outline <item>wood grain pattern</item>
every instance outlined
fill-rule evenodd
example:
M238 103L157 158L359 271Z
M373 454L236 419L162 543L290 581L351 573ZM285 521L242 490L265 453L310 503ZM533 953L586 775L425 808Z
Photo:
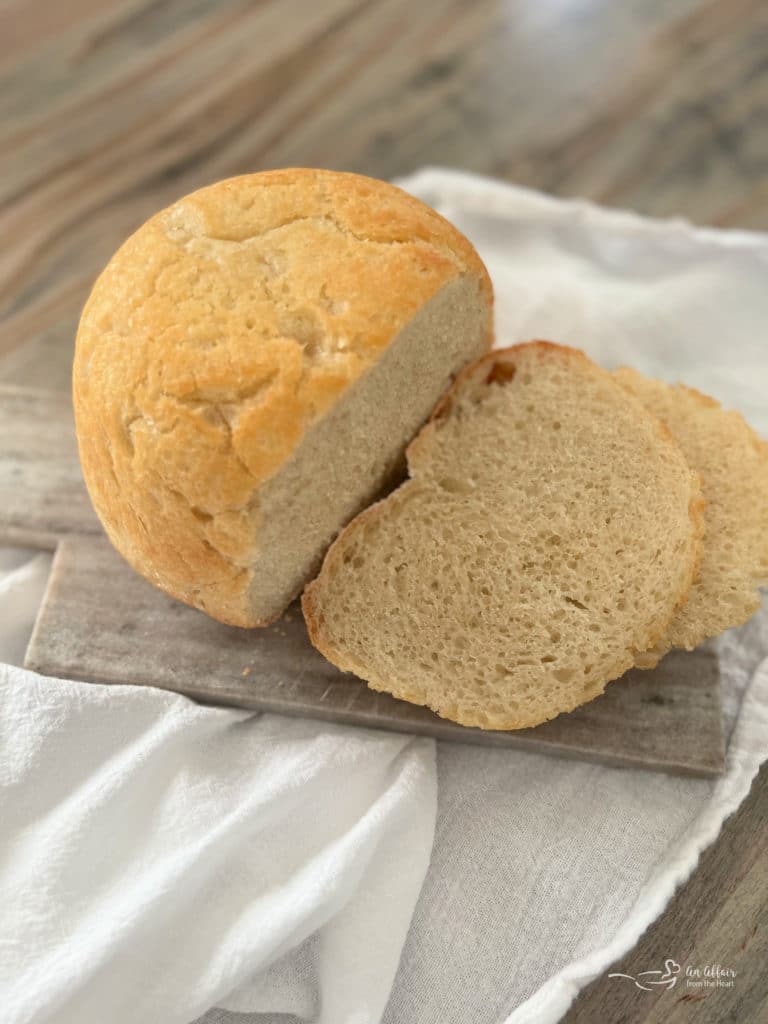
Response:
M659 215L683 212L694 219L726 224L768 225L768 135L764 126L768 91L768 6L760 0L632 0L625 2L542 3L537 0L432 0L418 5L406 0L276 0L251 4L228 0L39 4L8 0L0 18L0 149L5 157L0 187L0 229L15 242L0 252L0 380L68 390L72 341L79 312L94 277L115 248L149 214L191 189L221 177L271 166L298 164L346 168L389 178L430 162L483 171L566 196L577 194Z
M226 627L160 593L130 569L106 541L88 499L79 468L71 411L66 395L0 385L0 541L35 546L58 547L46 596L27 655L27 666L47 675L103 682L161 686L203 701L418 733L440 738L548 752L617 764L700 775L715 775L724 769L724 749L717 668L707 655L671 657L652 673L633 673L604 697L573 714L528 731L497 733L459 727L429 712L368 689L363 683L343 676L311 647L298 606L270 629L249 631Z
M656 215L681 214L702 222L768 228L768 6L761 0L580 0L579 4L533 0L426 0L421 5L400 0L262 0L256 4L233 0L75 0L47 4L5 0L0 7L0 222L6 242L0 253L0 382L68 392L73 332L90 284L108 256L147 215L185 191L218 177L288 163L347 168L387 178L432 162L482 171L564 195L578 195ZM648 992L617 1005L615 983L603 978L584 993L567 1020L581 1022L736 1021L745 1024L765 1020L766 834L768 774L766 770L694 877L623 965L641 970L660 955L711 954L721 963L746 962L744 984L705 999L650 1002ZM0 467L0 510L8 499L19 514L23 493ZM7 414L0 427L0 450L8 449ZM6 391L0 397L0 415L11 407Z
M54 392L0 386L0 542L32 547L53 548L60 536L72 533L101 533L101 527L91 506L81 475L69 396Z
M724 753L716 656L705 651L670 655L652 672L635 671L611 685L603 696L570 714L533 729L507 733L465 728L439 718L430 711L373 691L362 682L333 668L309 643L300 608L295 604L274 626L252 631L224 626L162 594L131 570L103 538L64 539L56 552L47 594L27 654L26 665L45 675L103 682L158 686L207 702L415 733L441 739L512 748L693 775L714 776L724 769Z
M610 972L635 974L662 966L666 957L673 957L683 968L717 964L737 971L733 987L693 988L686 986L684 977L671 992L646 992L605 975L584 990L564 1020L565 1024L594 1024L597 1020L627 1024L727 1024L763 1024L768 1018L768 986L766 980L768 948L768 766L764 766L743 807L727 822L716 844L704 852L699 867L686 886L677 892L663 916L646 932L632 952L610 968Z
M79 466L72 414L66 395L0 385L0 542L53 548L61 537L45 601L27 655L27 664L43 674L112 683L155 684L204 701L419 733L439 738L514 747L698 775L713 775L722 771L724 749L717 670L707 656L670 658L654 673L637 673L605 697L574 714L532 730L510 734L463 728L342 676L310 646L298 607L269 629L248 631L225 627L161 594L131 570L106 541L86 493ZM171 652L167 637L175 638Z

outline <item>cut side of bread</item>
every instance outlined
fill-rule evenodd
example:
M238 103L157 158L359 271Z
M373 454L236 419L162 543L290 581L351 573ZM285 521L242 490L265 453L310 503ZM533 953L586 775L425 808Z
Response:
M490 353L462 374L408 450L409 481L354 519L330 548L318 578L305 589L303 605L312 643L334 664L365 679L372 688L430 708L461 724L490 729L531 727L594 698L664 634L691 586L700 554L702 521L700 485L668 431L609 375L577 351L540 341Z
M354 515L402 479L405 471L405 447L432 411L436 401L460 369L487 350L489 307L475 277L462 276L447 283L406 325L372 367L348 389L325 416L305 436L280 471L260 488L258 499L259 528L250 566L249 605L259 622L276 618L317 572L330 542Z
M300 168L262 172L221 182L191 194L148 220L116 253L95 284L79 324L73 375L73 399L83 475L95 508L112 543L135 569L169 594L229 624L250 627L274 621L318 569L327 546L345 524L403 474L405 448L459 370L488 350L492 340L492 288L482 261L464 236L433 210L393 185L356 175Z
M682 385L674 386L647 378L633 370L624 368L615 372L615 379L666 425L678 443L689 466L700 474L705 501L703 555L700 570L685 604L675 616L664 638L651 650L638 657L637 666L651 668L672 648L690 649L729 628L744 623L760 606L758 587L768 581L768 444L757 436L739 413L724 410L714 399Z

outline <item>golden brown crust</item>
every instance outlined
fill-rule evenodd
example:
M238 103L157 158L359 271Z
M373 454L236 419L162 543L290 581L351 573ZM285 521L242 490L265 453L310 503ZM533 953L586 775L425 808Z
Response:
M487 272L470 243L440 215L393 185L360 176L308 169L284 169L230 179L195 192L152 217L117 252L94 285L79 325L73 377L73 397L83 471L92 500L112 542L136 569L165 591L233 625L255 625L247 600L260 486L279 470L306 432L378 357L402 327L448 281L462 274L475 275L490 304L492 291Z

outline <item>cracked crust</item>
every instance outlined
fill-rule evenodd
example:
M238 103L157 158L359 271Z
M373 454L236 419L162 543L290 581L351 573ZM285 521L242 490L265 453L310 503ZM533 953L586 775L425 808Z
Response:
M355 175L305 169L287 169L234 178L194 192L150 219L118 250L97 281L83 311L78 333L73 376L73 394L82 468L93 503L113 544L137 570L170 594L234 625L256 625L246 603L251 565L258 540L259 488L277 473L309 430L377 359L407 322L449 281L464 274L476 277L490 309L492 285L471 244L440 215L392 185Z

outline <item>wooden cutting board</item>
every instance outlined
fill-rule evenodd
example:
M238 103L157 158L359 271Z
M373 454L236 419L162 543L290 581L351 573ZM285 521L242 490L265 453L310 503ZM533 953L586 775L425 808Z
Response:
M364 683L335 669L310 646L299 607L294 605L278 623L264 630L244 630L222 625L160 593L130 569L108 544L90 507L79 472L69 403L65 397L29 389L0 388L0 542L55 548L52 573L27 654L26 665L45 675L105 683L161 686L201 701L419 734L442 739L529 750L613 764L713 777L725 768L717 658L706 650L668 655L653 672L634 671L610 685L603 696L576 711L531 730L492 732L460 727L424 709L369 690Z

